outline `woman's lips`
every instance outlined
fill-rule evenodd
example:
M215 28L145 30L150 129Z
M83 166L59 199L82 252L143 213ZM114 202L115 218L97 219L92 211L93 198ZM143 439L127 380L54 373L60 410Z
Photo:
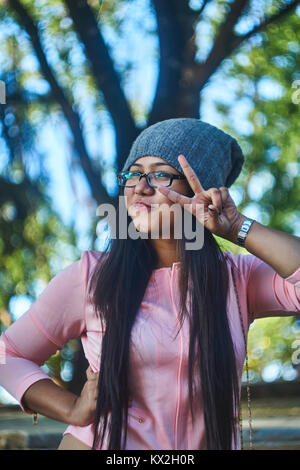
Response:
M148 212L151 211L151 206L149 206L143 203L135 203L134 206L134 208L141 210L147 210Z

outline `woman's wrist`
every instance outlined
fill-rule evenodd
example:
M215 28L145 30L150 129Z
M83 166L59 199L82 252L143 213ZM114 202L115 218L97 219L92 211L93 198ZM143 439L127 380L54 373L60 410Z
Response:
M246 216L240 213L238 213L238 215L236 218L236 219L232 225L231 229L229 233L226 237L227 240L235 244L238 244L238 234L244 222L247 218Z
M67 407L65 407L65 422L69 424L69 425L80 426L81 424L78 418L76 411L76 405L78 398L79 397L73 394L71 395L73 395L70 399Z

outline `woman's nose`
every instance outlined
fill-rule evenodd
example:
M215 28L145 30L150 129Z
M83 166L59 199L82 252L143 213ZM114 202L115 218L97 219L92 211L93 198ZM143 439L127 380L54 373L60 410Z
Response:
M154 191L155 189L150 186L149 185L146 176L142 176L136 185L135 188L135 192L139 193L142 192L150 192L150 193Z

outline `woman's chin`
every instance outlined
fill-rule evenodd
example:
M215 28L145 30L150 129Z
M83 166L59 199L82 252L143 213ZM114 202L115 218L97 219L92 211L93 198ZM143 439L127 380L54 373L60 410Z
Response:
M153 228L151 231L151 226L143 224L139 224L135 226L137 231L144 234L148 234L149 239L150 238L153 231Z
M133 221L134 226L137 231L143 234L147 234L148 236L148 238L159 238L161 230L156 226L151 226L151 224L146 221L140 221L142 220L138 221Z

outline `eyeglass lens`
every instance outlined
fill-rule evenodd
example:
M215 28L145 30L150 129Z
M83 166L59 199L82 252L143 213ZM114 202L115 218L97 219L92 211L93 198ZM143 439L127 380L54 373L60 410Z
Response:
M153 172L148 174L148 178L150 182L151 185L156 186L167 186L169 185L171 181L171 177L168 173L160 172ZM140 173L128 172L123 175L123 184L128 187L137 185L138 184L140 177Z

